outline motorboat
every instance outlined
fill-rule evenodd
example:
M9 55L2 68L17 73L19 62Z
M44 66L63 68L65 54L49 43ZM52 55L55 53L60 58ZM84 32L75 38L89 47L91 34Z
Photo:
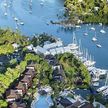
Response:
M24 25L24 22L20 22L21 25Z
M98 24L101 26L104 24L100 23Z
M99 48L103 47L99 44L97 44L95 45Z
M88 33L86 32L83 34L86 36L88 36Z
M107 74L107 70L100 69L96 69L99 75L102 76L106 75Z
M5 12L4 15L7 16L7 12Z
M95 30L95 28L93 27L90 28L91 30Z
M15 19L13 20L18 21L18 18L16 17L13 18Z
M93 36L92 41L96 42L98 40L96 39L98 38L94 37Z
M107 89L108 87L108 86L103 86L99 88L98 87L97 92L101 92Z
M92 82L98 82L99 81L99 77L95 76L97 77L94 77L92 78Z
M79 25L74 26L77 28L81 28L81 26Z

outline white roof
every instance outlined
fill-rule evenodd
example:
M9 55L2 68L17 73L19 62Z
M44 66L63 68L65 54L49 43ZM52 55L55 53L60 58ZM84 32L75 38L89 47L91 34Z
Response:
M48 50L49 49L58 47L63 46L63 45L62 41L57 41L57 42L49 44L44 45L43 48L47 49Z
M60 47L52 49L49 50L52 55L59 54L67 52L71 52L70 47L66 46L67 47Z
M51 49L49 50L52 55L56 55L57 53L55 49Z
M18 48L20 46L16 43L14 43L11 45L15 48Z
M33 45L32 44L28 46L27 47L28 50L32 50L33 49Z
M38 46L34 49L34 51L41 53L45 55L50 54L50 52L46 50L46 49L39 46Z

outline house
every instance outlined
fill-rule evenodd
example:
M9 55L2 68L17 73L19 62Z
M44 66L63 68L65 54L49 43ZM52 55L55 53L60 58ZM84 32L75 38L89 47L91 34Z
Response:
M21 102L13 102L10 106L9 104L9 108L26 108L26 104Z
M30 68L28 71L27 69L27 73L26 71L25 75L29 75L27 76L33 78L35 74L34 71L33 72Z
M32 84L32 78L31 78L27 75L25 75L23 79L21 81L26 87L26 91Z
M25 68L29 70L35 71L35 65L32 63L30 64Z
M60 97L61 98L57 100L59 100L57 103L57 108L67 108L67 107L72 105L72 102L70 101L66 98Z
M26 92L26 86L21 82L19 82L16 86L15 88L17 93L21 95L22 97Z
M14 43L11 45L15 48L13 49L16 49L20 46L16 43Z
M58 81L56 80L61 81L63 80L63 70L60 68L55 68L53 71L52 75L54 80Z
M94 106L88 102L85 102L78 107L80 108L94 108Z
M54 56L50 54L48 55L46 55L45 58L47 60L55 60L56 59L55 56Z
M79 101L74 102L72 105L71 105L65 108L78 108L81 104L81 102Z
M6 91L6 98L7 102L11 102L16 100L20 98L20 95L17 94L16 91L11 89L11 90Z
M86 101L86 102L81 103L80 101L77 101L71 105L65 108L94 108L93 105Z

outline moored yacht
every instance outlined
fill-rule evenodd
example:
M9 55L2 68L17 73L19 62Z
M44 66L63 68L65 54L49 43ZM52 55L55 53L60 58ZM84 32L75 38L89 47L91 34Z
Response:
M7 12L5 12L4 15L7 16Z
M73 40L72 44L68 44L68 48L69 46L71 50L75 50L79 48L79 46L77 44L76 36L74 32L73 33Z
M95 45L99 48L103 47L99 44L97 44Z
M89 25L86 25L86 29L84 33L85 36L88 36L88 32L87 27Z
M95 28L93 27L90 28L91 30L95 30Z
M97 92L101 92L107 89L108 87L108 86L103 86L99 88L98 87Z
M24 25L24 22L20 22L20 25Z
M96 39L98 38L94 37L93 36L92 41L96 42L98 40Z
M85 32L84 35L87 36L88 36L88 33Z
M13 20L18 21L18 18L16 17L13 18L15 19Z
M106 32L104 29L104 25L100 31L100 33L105 34Z
M95 31L94 23L93 25L90 29Z
M103 76L107 74L107 70L100 69L96 68L97 72L98 72L99 76Z
M96 62L95 61L87 60L88 61L84 62L84 65L88 67L94 66Z
M74 26L77 28L81 28L81 26L79 25Z
M92 39L92 41L96 42L97 40L96 33L95 31L95 35Z
M102 29L99 31L103 34L105 34L107 32L103 29Z
M91 30L95 30L95 28L93 27L90 28Z

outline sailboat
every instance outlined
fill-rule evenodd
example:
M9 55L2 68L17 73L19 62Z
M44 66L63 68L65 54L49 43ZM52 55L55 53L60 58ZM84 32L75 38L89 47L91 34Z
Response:
M88 36L87 25L86 26L86 30L84 34L86 36Z
M102 26L102 23L99 23L99 26Z
M81 56L83 54L81 50L81 40L79 40L79 44L78 55Z
M7 1L5 1L4 6L5 10L4 15L5 16L9 15L7 14L7 10L8 6Z
M96 42L97 40L96 36L96 32L95 31L95 35L92 39L92 41Z
M73 34L73 40L72 44L68 44L68 46L72 49L70 50L75 50L79 48L79 45L78 47L76 36L74 31Z
M84 61L84 65L88 67L94 66L96 62L92 60L91 56L89 56L88 51L87 49L86 51L86 59L87 59L85 63Z
M94 30L95 30L94 23L93 26L89 29Z
M100 31L100 33L105 34L106 32L104 29L104 25L103 27Z

